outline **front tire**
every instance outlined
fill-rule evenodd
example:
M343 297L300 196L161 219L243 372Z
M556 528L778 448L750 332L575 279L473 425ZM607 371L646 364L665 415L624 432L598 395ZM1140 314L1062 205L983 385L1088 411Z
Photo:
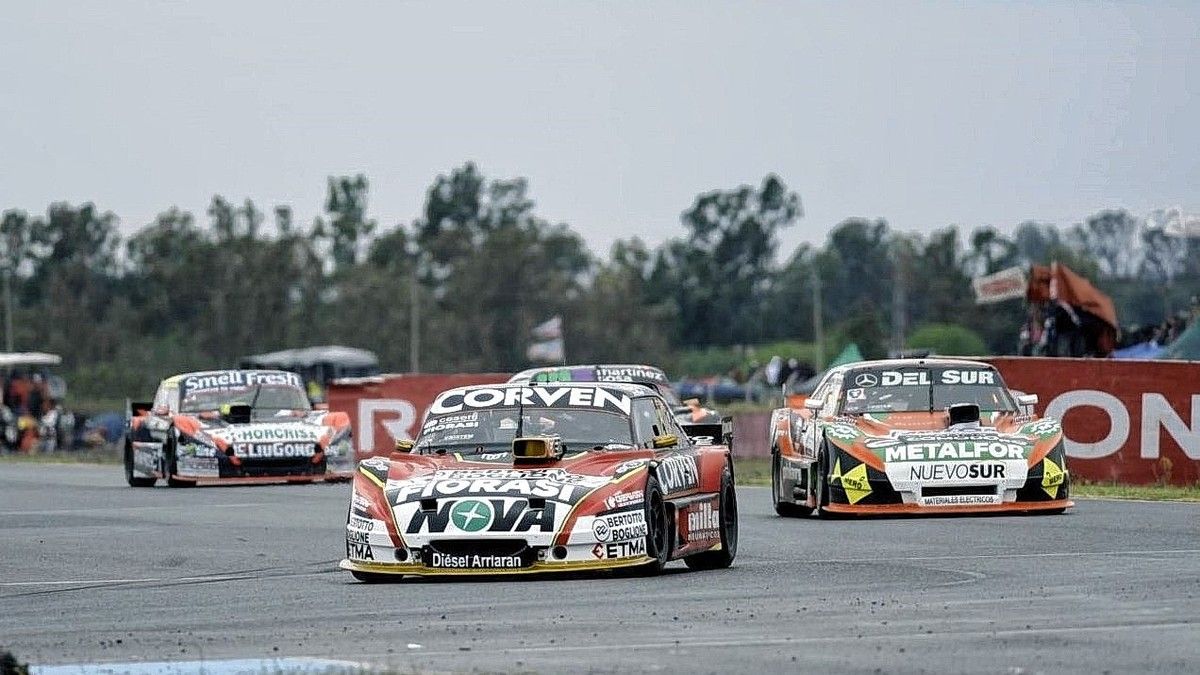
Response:
M646 544L646 554L653 560L635 568L636 572L644 576L654 576L661 572L669 559L671 551L671 530L667 507L656 476L650 476L647 480L645 491L645 507L647 527Z
M783 517L801 517L811 514L812 509L788 501L784 501L782 493L782 459L777 450L773 453L772 470L772 498L776 514Z
M164 446L164 454L166 457L166 468L167 482L169 487L194 487L197 481L178 479L174 477L177 473L176 449L177 450L176 438L174 430L168 435L168 439Z
M714 551L708 551L685 557L684 562L690 569L697 570L727 569L735 559L738 545L738 512L736 492L730 467L726 465L722 477L719 510L721 549Z
M138 487L142 488L155 486L156 478L151 478L139 477L134 475L134 464L132 444L127 441L125 445L124 456L124 470L127 483L130 487Z
M840 515L827 509L830 502L830 473L832 469L828 447L823 447L821 452L816 472L817 482L817 515L824 519L837 519Z

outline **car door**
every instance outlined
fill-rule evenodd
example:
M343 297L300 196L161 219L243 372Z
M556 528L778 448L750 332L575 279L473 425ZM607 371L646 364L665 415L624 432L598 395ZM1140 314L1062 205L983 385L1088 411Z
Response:
M696 491L699 487L699 462L697 449L678 424L673 415L661 399L655 397L652 401L655 421L652 431L656 437L674 436L676 440L674 445L655 449L658 465L658 474L665 496L681 495Z

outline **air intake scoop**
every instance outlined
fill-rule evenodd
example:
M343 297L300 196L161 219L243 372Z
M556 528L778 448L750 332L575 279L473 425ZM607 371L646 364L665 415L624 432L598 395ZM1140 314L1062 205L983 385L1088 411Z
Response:
M512 444L514 464L519 463L542 463L556 461L562 457L563 449L560 436L534 436L532 437L523 437L514 439Z
M978 427L980 420L980 409L977 404L969 403L960 403L951 405L947 408L948 420L948 428L965 427Z

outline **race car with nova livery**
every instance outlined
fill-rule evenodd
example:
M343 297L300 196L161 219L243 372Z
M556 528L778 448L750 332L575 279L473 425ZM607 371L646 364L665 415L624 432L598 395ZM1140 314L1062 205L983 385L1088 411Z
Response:
M678 558L695 570L729 567L737 553L737 503L731 458L727 446L694 444L679 427L666 402L651 389L639 385L612 383L514 383L458 388L442 392L430 406L416 441L400 441L391 456L361 460L354 476L346 528L346 557L340 566L362 582L397 580L406 575L524 574L613 569L652 574Z
M732 446L731 419L722 417L717 411L702 406L699 399L693 398L681 401L663 370L653 366L633 364L603 364L545 367L528 369L511 377L509 381L514 383L527 382L547 383L558 382L605 382L639 384L649 387L661 396L668 404L680 425L693 441L699 444L716 444Z
M1074 504L1069 500L1070 483L1060 423L1032 415L1037 396L1013 394L1005 385L999 372L986 363L954 359L912 359L853 363L831 369L800 409L776 409L771 416L772 500L779 515L875 514L1019 511L1060 513Z
M312 407L300 378L296 373L268 370L229 370L187 373L163 379L152 402L130 404L124 456L125 479L132 487L150 487L163 478L172 486L187 486L202 482L244 482L346 480L353 474L354 458L348 415Z

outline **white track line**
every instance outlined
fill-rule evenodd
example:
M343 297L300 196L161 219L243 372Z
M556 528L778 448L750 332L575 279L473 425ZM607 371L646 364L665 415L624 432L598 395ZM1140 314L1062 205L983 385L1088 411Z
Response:
M167 583L191 582L231 581L262 578L257 574L251 574L216 575L185 577L142 578L112 579L58 580L0 582L0 587L43 586L51 586L72 585L91 586L114 585L136 583L169 582ZM329 574L328 570L304 573L288 574L288 578Z
M268 503L203 504L189 504L169 503L169 504L122 507L46 510L10 511L0 512L0 516L51 515L104 514L102 513L146 510L187 509L240 508L263 506L271 505Z
M1200 549L1180 549L1178 550L1142 550L1082 552L1005 553L966 555L926 556L904 556L881 558L859 558L808 560L784 559L775 558L769 559L754 558L745 562L789 562L795 564L862 563L885 563L910 561L914 562L933 561L955 561L977 559L1042 558L1105 556L1189 555L1200 554Z

